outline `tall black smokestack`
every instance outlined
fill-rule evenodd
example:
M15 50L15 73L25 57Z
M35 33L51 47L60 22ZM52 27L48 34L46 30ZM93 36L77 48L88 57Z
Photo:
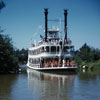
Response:
M67 15L68 13L66 8L64 11L64 15L65 27L64 25L65 36L64 41L67 42Z
M47 8L43 10L46 10L44 11L45 17L45 41L47 41L47 33L48 25L47 21L48 9Z

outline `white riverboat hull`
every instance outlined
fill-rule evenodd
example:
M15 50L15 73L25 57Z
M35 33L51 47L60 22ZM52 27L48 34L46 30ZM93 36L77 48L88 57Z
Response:
M72 71L76 71L77 69L77 67L75 66L73 67L69 66L65 67L67 66L63 67L41 67L43 68L36 67L32 67L28 65L27 64L28 68L34 69L32 70L43 71L52 71L50 72L55 71L70 71L68 72Z

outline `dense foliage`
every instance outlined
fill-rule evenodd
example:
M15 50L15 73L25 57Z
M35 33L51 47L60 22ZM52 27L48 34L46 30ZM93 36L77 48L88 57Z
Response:
M27 62L28 54L28 50L23 48L24 49L19 50L18 48L15 52L15 54L18 59L19 64L26 64Z
M25 50L26 49L18 50L20 49L15 50L13 44L12 43L12 39L7 35L0 34L0 73L17 73L19 68L19 64L26 64L28 55L28 50L27 49Z
M100 50L99 49L95 49L90 47L85 43L80 49L75 52L75 59L78 65L80 65L85 62L85 64L96 62L97 64L97 60L99 63L100 59Z
M17 73L18 71L18 62L17 57L16 57L14 52L15 52L13 47L11 38L7 35L4 35L0 34L0 73Z
M5 7L5 4L2 0L0 3L0 10Z

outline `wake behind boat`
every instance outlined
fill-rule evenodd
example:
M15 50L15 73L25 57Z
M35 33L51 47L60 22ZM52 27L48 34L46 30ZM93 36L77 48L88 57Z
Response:
M74 60L74 46L72 44L71 40L67 38L67 10L64 10L64 21L65 19L64 23L65 21L64 29L65 35L63 40L61 36L60 37L61 32L60 32L59 28L48 28L48 9L45 9L45 13L44 11L45 17L45 36L44 38L41 34L40 38L41 36L41 41L38 42L38 45L32 44L33 45L29 48L28 53L28 61L27 66L30 68L41 71L59 71L63 70L64 71L76 71L77 67Z

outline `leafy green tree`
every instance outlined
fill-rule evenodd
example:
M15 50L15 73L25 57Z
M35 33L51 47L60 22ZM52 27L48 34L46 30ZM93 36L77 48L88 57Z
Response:
M0 10L5 7L5 4L2 0L0 3Z
M91 50L89 46L85 43L80 49L80 55L79 53L80 58L84 61L90 61L90 54Z
M17 57L20 64L26 64L27 62L28 54L28 50L23 48L24 49L19 50L18 48L15 52L16 56Z
M95 49L93 52L94 58L93 56L94 59L92 60L96 61L100 59L100 50L99 49Z
M79 65L83 63L88 63L93 62L91 63L98 61L100 61L100 50L98 49L91 48L85 43L79 50L75 51L75 60L78 65Z
M18 72L18 61L16 57L15 58L14 50L12 42L12 40L8 35L4 35L0 34L0 73L13 73L11 72L15 73Z
M77 49L77 51L75 51L75 62L78 64L76 65L80 65L82 61L82 59L80 57L80 53Z
M5 3L2 1L0 1L0 12L1 10L1 9L5 7ZM1 25L0 28L0 33L4 32L3 31L2 29L1 31Z

